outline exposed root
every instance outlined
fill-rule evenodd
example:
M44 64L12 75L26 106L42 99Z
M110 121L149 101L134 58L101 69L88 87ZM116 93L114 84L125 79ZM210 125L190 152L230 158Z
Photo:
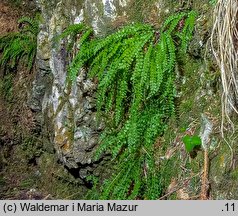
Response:
M208 178L209 170L209 162L208 151L206 148L204 151L204 170L202 178L202 182L200 198L202 200L208 200L209 198L209 182Z

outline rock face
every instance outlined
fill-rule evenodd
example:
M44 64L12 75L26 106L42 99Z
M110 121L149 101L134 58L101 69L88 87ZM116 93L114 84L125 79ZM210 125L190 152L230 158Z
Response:
M74 23L79 23L83 21L92 26L96 34L103 35L120 25L128 20L128 11L132 7L137 7L136 1L122 0L55 0L51 1L45 0L38 0L37 3L42 15L42 20L40 26L41 30L38 37L37 72L33 87L32 96L29 103L32 110L43 114L43 124L50 135L51 140L57 153L59 160L70 170L74 170L74 175L84 179L89 174L93 174L98 175L99 164L106 160L94 161L93 154L96 148L98 141L98 134L103 128L103 123L96 120L96 104L95 92L96 84L92 81L86 78L86 71L80 71L76 81L72 83L67 78L67 61L68 53L65 39L56 44L55 37L61 34L65 28ZM157 5L150 3L157 10Z
M70 24L84 22L88 25L92 26L96 35L100 36L104 36L121 26L133 22L138 22L150 23L155 26L160 26L164 16L180 10L180 6L185 7L191 7L183 2L176 3L168 1L158 0L139 2L136 0L54 0L50 1L46 0L38 0L37 4L42 15L40 27L41 30L38 36L37 71L36 78L34 82L31 99L29 103L32 110L39 113L44 129L48 133L56 151L58 158L71 173L75 176L83 179L92 174L96 176L102 175L107 170L105 163L106 157L102 158L98 161L94 160L93 156L97 146L99 133L103 128L103 121L98 121L96 117L96 99L95 94L96 84L91 80L87 79L86 71L80 71L75 82L71 82L67 77L67 70L69 55L66 47L67 43L67 39L56 42L55 38L63 32Z
M203 107L209 107L208 111L215 110L206 102L215 97L209 89L214 85L216 78L210 78L204 73L207 69L201 59L204 54L209 33L211 12L211 1L181 1L150 0L146 1L128 0L36 0L37 4L42 15L40 30L38 38L37 69L37 74L33 86L31 98L29 102L31 109L39 114L40 120L44 130L49 134L50 142L54 144L54 149L59 159L68 170L76 177L86 181L86 177L90 175L99 176L105 178L109 175L107 159L111 156L105 156L98 161L95 161L93 156L98 144L98 137L103 128L103 121L98 121L96 117L96 102L95 91L97 86L93 81L88 78L85 70L80 71L75 82L70 82L67 76L67 70L69 55L66 47L67 41L64 39L57 43L55 38L63 32L70 24L83 22L93 27L95 33L99 36L104 36L125 24L138 21L151 24L158 27L164 19L163 17L181 10L181 7L188 9L192 8L200 12L196 32L189 48L189 54L193 57L194 62L188 63L185 69L182 69L181 75L183 79L180 93L186 97L180 97L180 105L183 115L180 126L189 125L201 117L199 116L207 110ZM223 184L226 185L226 177L224 175L227 165L221 166L221 161L226 161L228 149L221 149L219 157L214 158L211 167L211 174L212 190L217 192L212 194L214 199L227 197L232 198L237 197L237 194L231 197L226 194L223 189ZM210 135L210 129L204 120L204 130L201 134L203 141L208 139L208 135ZM170 174L174 164L180 161L182 162L181 158L174 157L174 163L171 168L167 166ZM201 169L200 165L195 160L190 163L197 169ZM193 107L195 95L199 95L196 100L201 108ZM215 136L211 135L210 139L216 144L218 142ZM187 159L188 155L184 151L183 145L181 146L182 151ZM233 176L232 177L228 186L233 184ZM236 178L238 174L237 168L234 175ZM167 143L171 142L170 136ZM209 73L213 70L211 66ZM218 115L219 111L213 115ZM218 104L215 108L219 108ZM203 120L199 123L203 124ZM222 148L226 148L225 144ZM199 193L195 190L195 194Z

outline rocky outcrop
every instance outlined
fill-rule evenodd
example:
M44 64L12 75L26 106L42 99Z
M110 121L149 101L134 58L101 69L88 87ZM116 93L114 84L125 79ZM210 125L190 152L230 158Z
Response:
M74 23L79 23L83 21L92 26L96 34L101 35L105 35L117 18L122 16L126 16L127 5L129 1L123 0L116 1L110 0L87 0L83 1L69 0L56 0L52 1L44 0L38 0L37 2L42 14L42 20L40 26L41 30L38 37L37 70L37 74L33 86L32 96L29 103L32 110L39 113L42 117L45 129L49 131L50 137L56 151L59 159L65 166L69 170L76 176L84 179L90 174L100 175L101 170L100 165L104 163L105 158L95 161L93 156L98 142L99 133L103 128L103 121L98 121L96 117L96 101L95 94L96 84L86 76L86 71L80 71L76 81L72 83L67 77L68 56L68 52L66 48L66 39L56 44L55 37L61 34L65 28Z
M146 2L140 2L133 0L56 0L52 1L44 0L38 0L37 4L41 12L42 16L40 27L41 30L38 36L37 73L33 86L32 96L29 103L32 110L39 113L41 121L44 126L44 131L48 131L50 138L58 157L67 169L75 176L84 179L90 174L99 175L104 170L101 166L105 161L105 157L96 162L93 156L97 146L99 134L103 127L103 120L99 121L96 117L96 99L95 95L96 83L87 78L86 71L80 71L75 82L71 82L67 77L67 70L69 58L69 54L66 47L67 39L56 42L55 38L63 32L70 24L84 22L88 25L92 26L96 35L100 36L104 36L122 25L131 22L141 22L150 23L155 26L160 26L162 18L175 11L180 10L180 6L187 7L191 6L182 2L174 4L161 0Z
M203 114L207 112L219 116L219 105L211 105L209 101L220 101L219 96L217 84L219 77L213 64L209 61L209 68L203 61L210 32L211 22L211 1L171 1L157 0L151 1L123 0L36 0L42 15L40 33L38 37L37 72L29 104L32 110L38 113L44 130L49 134L50 144L54 144L54 149L59 159L64 165L75 177L80 178L90 187L86 179L90 175L105 177L110 173L107 161L111 156L105 156L96 162L93 156L98 144L99 135L103 128L103 120L96 119L96 99L95 92L97 84L87 78L86 71L81 70L75 82L71 82L67 76L67 70L69 58L69 54L66 47L67 41L66 39L56 43L55 38L63 32L70 24L84 22L93 27L95 34L103 37L125 23L141 21L159 27L165 16L184 9L194 9L200 12L194 36L189 48L189 55L193 60L177 70L179 85L177 98L179 102L178 111L181 115L178 128L186 126L201 120L194 126L202 128L200 134L203 140L212 140L211 146L215 148L211 152L211 180L213 195L213 199L229 197L227 193L223 195L224 174L228 165L222 162L229 161L229 153L225 144L219 152L219 157L212 157L217 151L220 138L213 134ZM165 162L168 173L172 173L174 164L181 163L181 167L186 166L182 161L187 161L189 156L185 153L183 144L179 143L183 157L172 157L167 159L172 164L171 168ZM201 171L202 156L200 152L201 158L189 161L190 171ZM164 149L170 148L171 137L169 137ZM198 194L199 190L195 188L191 194ZM213 124L213 131L220 126ZM208 44L207 55L211 56ZM233 176L229 182L233 185ZM175 129L173 124L172 129L174 134ZM233 175L237 177L237 170ZM195 127L191 126L193 132ZM214 106L218 111L214 111ZM194 106L194 97L196 101Z

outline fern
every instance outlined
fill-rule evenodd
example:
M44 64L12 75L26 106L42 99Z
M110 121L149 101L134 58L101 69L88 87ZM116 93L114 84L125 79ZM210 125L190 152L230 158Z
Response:
M66 28L64 32L56 37L55 40L57 42L62 39L68 37L69 37L67 48L69 51L73 48L73 46L77 40L78 36L80 38L80 42L78 45L79 48L84 42L85 41L90 37L93 32L93 30L92 29L87 27L82 23L78 24L71 25L67 28Z
M33 36L37 36L37 35L39 32L39 24L37 20L27 17L22 17L18 20L18 24L20 25L24 25L22 29L20 31L25 33L27 34L31 34Z
M88 37L89 31L87 27L84 29L80 28L79 52L70 65L69 75L73 80L83 66L89 70L89 77L96 77L99 81L97 92L97 110L110 120L100 138L100 145L95 156L98 157L104 152L110 152L113 159L118 161L117 169L114 174L110 179L105 181L101 188L102 195L97 198L104 199L133 199L137 198L146 199L156 199L161 193L160 177L158 168L155 163L154 152L154 144L159 135L160 137L166 128L166 124L170 116L174 114L175 78L174 70L176 63L176 55L179 50L186 51L187 45L192 36L196 14L194 12L177 14L168 18L162 27L158 37L158 32L153 29L150 25L140 24L131 25L124 27L117 32L104 38L94 39ZM183 21L184 23L183 28L179 25ZM66 36L67 31L62 36Z
M10 33L4 36L0 37L0 49L2 53L0 61L0 66L3 68L14 68L21 62L22 64L27 66L29 70L31 70L33 66L35 59L37 47L37 37L39 30L38 23L37 21L27 17L23 17L18 20L19 26L23 26L19 29L19 32Z
M182 31L182 36L181 38L182 42L181 46L182 50L183 51L185 52L187 48L188 44L188 42L192 39L193 27L195 23L196 12L192 11L189 15L188 13L188 17L185 21L184 27Z

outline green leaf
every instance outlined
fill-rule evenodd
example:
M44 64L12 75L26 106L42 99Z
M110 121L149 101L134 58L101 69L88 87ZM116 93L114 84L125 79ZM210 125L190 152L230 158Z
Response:
M201 138L198 136L191 136L187 135L183 137L183 143L184 141L186 151L189 152L193 151L195 147L201 146L202 142L201 143Z

